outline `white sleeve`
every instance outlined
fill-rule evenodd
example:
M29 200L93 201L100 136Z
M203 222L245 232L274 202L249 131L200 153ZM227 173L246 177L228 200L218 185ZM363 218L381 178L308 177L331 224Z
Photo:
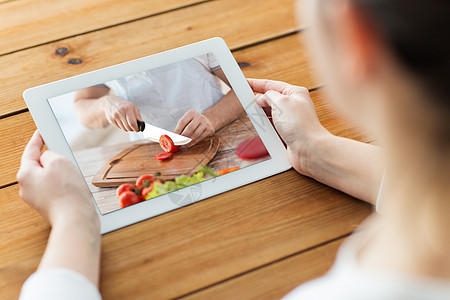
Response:
M207 53L209 54L201 55L200 56L193 58L196 60L201 64L207 69L211 71L214 71L221 68L220 65L215 56L213 53Z
M54 269L40 270L31 275L25 282L22 288L19 300L30 300L28 299L39 300L43 299L47 300L60 299L73 300L77 299L94 300L101 300L101 296L96 286L83 275L71 269L59 268Z

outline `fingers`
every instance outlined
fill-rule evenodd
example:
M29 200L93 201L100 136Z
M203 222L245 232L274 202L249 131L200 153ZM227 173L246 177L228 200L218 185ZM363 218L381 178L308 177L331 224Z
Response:
M253 91L259 93L263 94L270 90L273 90L282 93L284 89L285 89L292 85L290 85L286 83L278 81L269 80L263 79L249 79L251 78L247 79L247 80L251 87Z
M139 132L139 127L137 123L137 119L143 121L139 109L132 103L126 100L119 97L106 97L105 100L105 114L107 119L109 123L124 131L132 131Z
M255 96L255 101L259 106L264 107L270 107L272 106L272 102L269 99L265 94L259 94Z
M192 138L194 133L200 125L200 120L199 118L195 118L190 121L181 133L181 135Z
M173 132L178 133L176 134L181 134L181 133L190 122L195 118L196 114L196 112L191 110L188 110L178 122L176 127Z
M130 105L132 105L132 109L126 111L126 122L124 122L125 127L130 131L139 132L139 127L137 123L137 120L143 121L138 108L133 104Z
M250 86L254 92L264 94L270 91L275 91L281 94L286 95L292 95L298 93L303 93L308 90L303 87L291 85L287 83L279 81L268 80L264 79L253 79L249 78L247 80Z
M190 147L191 147L195 145L199 142L205 138L209 136L208 130L206 128L200 127L196 130L196 131L192 137L192 141L185 146Z
M174 131L176 133L185 136L189 137L193 140L185 146L189 147L193 146L206 137L213 135L215 131L214 127L210 120L204 115L192 110L190 110L181 118L176 127Z
M127 131L131 131L138 132L139 130L138 131L137 119L135 115L134 116L134 111L126 114L125 119L126 120L122 120Z

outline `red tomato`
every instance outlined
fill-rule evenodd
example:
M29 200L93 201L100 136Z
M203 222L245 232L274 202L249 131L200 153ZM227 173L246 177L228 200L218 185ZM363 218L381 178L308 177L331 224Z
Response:
M135 186L131 184L123 184L119 186L116 190L117 197L120 197L121 194L126 191L131 191Z
M160 160L164 160L170 158L172 155L172 153L164 152L160 153L159 153L154 156L155 159Z
M177 152L180 148L180 146L175 146L171 138L167 135L161 135L160 140L159 138L159 143L161 147L164 151L169 153L173 153Z
M243 142L236 147L235 151L236 155L242 159L259 159L264 157L269 156L269 154L262 141L259 137L254 137Z
M240 169L240 167L230 167L232 168L227 168L219 170L217 173L218 176L226 174Z
M152 191L153 187L153 183L148 187L144 187L141 191L141 197L145 199L148 193Z
M155 183L157 182L162 184L162 181L158 179L157 179L153 181L149 187L144 187L141 191L141 195L144 200L145 200L148 193L152 191Z
M121 208L122 208L136 204L142 201L142 198L134 193L135 192L128 191L126 191L122 193L119 198L119 204Z
M150 186L151 182L154 180L155 176L151 174L145 174L147 175L142 175L137 179L136 183L136 187L138 188L142 186L146 187Z

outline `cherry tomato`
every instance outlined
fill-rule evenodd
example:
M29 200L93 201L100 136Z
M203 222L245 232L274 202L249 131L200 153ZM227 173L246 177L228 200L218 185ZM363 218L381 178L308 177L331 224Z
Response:
M226 174L240 169L240 167L230 167L232 168L227 168L219 170L217 173L218 176Z
M162 181L158 179L157 179L153 181L149 187L144 187L141 191L141 195L144 200L145 200L148 193L152 191L155 183L157 182L161 184L162 184Z
M130 191L124 191L119 197L119 204L121 208L122 208L139 203L140 202L143 200L140 196L136 195L134 192Z
M126 191L131 191L135 186L131 184L123 184L119 186L116 190L117 197L120 197L121 194Z
M136 183L136 187L138 188L142 186L146 187L150 186L151 182L154 180L155 176L151 174L144 174L146 175L142 175L137 179Z
M154 156L155 159L160 160L164 160L170 158L172 155L172 153L164 152L160 153L159 153Z
M161 147L164 151L169 153L173 153L177 152L180 148L180 146L175 146L171 138L167 135L161 135L160 140L159 138L159 143Z

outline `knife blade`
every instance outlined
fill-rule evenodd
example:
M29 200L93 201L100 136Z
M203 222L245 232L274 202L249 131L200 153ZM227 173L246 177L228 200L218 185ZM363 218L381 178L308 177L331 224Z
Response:
M192 139L161 128L145 123L145 126L143 132L144 138L155 142L159 142L159 139L161 135L168 135L176 146L188 144Z

